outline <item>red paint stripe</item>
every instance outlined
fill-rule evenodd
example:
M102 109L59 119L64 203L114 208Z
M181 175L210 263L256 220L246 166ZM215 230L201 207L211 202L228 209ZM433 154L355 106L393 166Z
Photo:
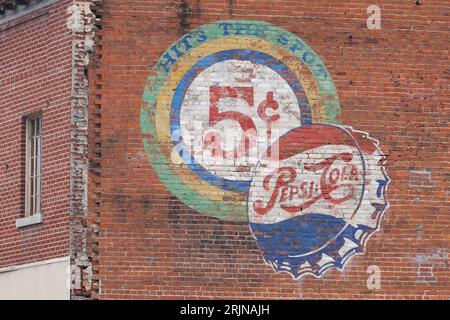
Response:
M311 125L300 127L292 130L281 138L267 150L265 157L267 160L267 154L275 155L278 149L279 155L279 160L283 160L305 151L326 145L343 145L354 146L356 147L354 139L357 141L362 152L367 153L372 153L375 151L376 147L373 141L369 139L362 133L352 131L353 137L341 127L328 125L316 124Z

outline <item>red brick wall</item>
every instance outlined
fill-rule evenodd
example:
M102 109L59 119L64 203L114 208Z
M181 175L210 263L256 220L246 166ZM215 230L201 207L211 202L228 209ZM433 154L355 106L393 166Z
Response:
M449 248L448 153L449 75L447 19L450 12L446 1L391 1L387 2L359 1L342 3L322 1L118 1L104 1L101 37L101 63L96 72L96 87L91 93L91 114L96 114L96 135L90 135L90 147L96 150L95 166L91 171L90 207L93 223L94 245L98 248L94 276L99 285L95 298L443 298L450 298ZM224 221L194 211L169 192L150 164L144 149L140 123L140 109L146 80L158 59L171 44L195 27L222 19L263 20L289 31L302 39L320 56L334 81L340 101L341 113L338 119L344 124L369 133L380 142L380 148L387 157L386 170L391 180L388 192L390 206L381 222L381 229L371 237L364 254L353 257L342 272L334 269L317 279L308 275L296 281L286 273L278 273L265 263L246 222ZM367 30L367 6L377 4L381 9L381 30ZM381 288L373 290L367 288L368 266L377 265L381 271Z
M66 8L70 2L60 1L0 25L0 112L0 150L0 267L15 265L59 257L68 256L69 252L70 157L71 144L70 140L72 72L72 36L66 25ZM43 118L42 161L42 207L43 223L16 229L16 219L24 217L24 152L25 138L23 117L40 110Z

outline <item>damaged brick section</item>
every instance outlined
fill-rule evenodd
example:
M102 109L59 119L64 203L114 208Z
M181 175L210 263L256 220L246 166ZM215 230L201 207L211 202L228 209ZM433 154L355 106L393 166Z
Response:
M428 168L424 169L413 169L409 170L409 174L408 183L410 187L419 188L430 188L435 187L435 183L432 179L432 170Z
M101 183L101 112L102 76L99 70L102 58L102 24L103 0L96 0L95 4L92 8L96 17L95 25L96 31L94 39L95 47L95 51L91 57L92 59L88 69L91 76L89 78L89 86L92 90L89 90L89 116L91 120L88 125L89 129L89 138L88 142L89 148L88 152L89 156L88 197L88 218L87 223L88 227L87 238L87 242L88 252L91 259L92 269L92 280L91 299L97 299L100 292L100 282L98 274L98 253L100 229Z
M431 254L416 254L415 260L417 267L417 282L427 282L425 283L433 282L437 282L438 280L435 274L437 269L448 270L449 257L447 248L435 248Z
M91 249L88 248L88 135L89 73L91 69L90 64L95 48L95 35L98 28L99 20L96 14L100 1L93 0L82 2L76 1L67 9L68 17L68 26L72 31L72 108L71 131L72 144L71 153L71 191L70 248L71 270L71 293L72 299L82 299L91 298L93 269Z

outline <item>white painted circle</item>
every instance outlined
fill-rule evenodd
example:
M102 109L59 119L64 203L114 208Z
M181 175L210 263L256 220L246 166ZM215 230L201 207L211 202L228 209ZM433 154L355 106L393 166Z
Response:
M286 80L281 77L277 72L266 66L249 61L237 60L232 59L216 63L201 72L192 82L187 90L181 107L180 118L181 135L186 146L198 164L215 175L227 179L237 181L250 181L253 169L270 144L278 140L280 136L301 125L301 114L296 96ZM211 103L210 98L210 90L212 86L231 87L248 87L253 89L253 106L250 106L244 98L224 97L218 101L219 112L234 111L250 117L253 121L257 130L255 139L256 143L250 144L248 155L235 159L225 159L219 155L213 156L208 148L203 145L203 138L208 132L217 134L226 141L221 143L222 148L226 151L234 150L239 143L243 134L239 122L235 120L221 120L212 126L209 124ZM267 115L279 114L280 118L271 124L271 136L268 143L267 124L258 114L258 107L266 98L268 92L273 92L273 98L278 104L278 110L267 109Z

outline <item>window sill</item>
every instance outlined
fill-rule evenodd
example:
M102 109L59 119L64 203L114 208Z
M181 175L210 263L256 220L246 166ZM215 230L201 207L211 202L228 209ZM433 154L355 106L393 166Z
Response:
M42 223L43 219L41 214L34 214L34 215L22 218L16 220L16 228L19 228L28 226Z

